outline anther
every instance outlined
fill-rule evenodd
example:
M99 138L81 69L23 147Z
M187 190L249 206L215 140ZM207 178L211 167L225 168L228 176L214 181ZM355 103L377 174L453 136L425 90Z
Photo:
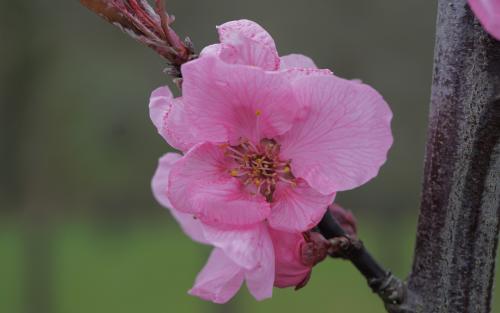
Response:
M230 174L230 175L234 177L238 176L239 173L237 169L231 169Z

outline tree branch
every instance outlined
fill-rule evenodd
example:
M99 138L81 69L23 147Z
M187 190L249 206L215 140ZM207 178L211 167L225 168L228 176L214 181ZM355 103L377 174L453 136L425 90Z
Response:
M348 235L330 211L327 212L318 225L319 232L327 239L329 239L333 247L333 253L329 254L333 257L339 257L350 261L366 279L369 286L382 300L389 312L396 313L409 312L416 312L408 306L408 303L417 301L412 295L408 294L406 284L387 270L380 266L364 246L361 241Z

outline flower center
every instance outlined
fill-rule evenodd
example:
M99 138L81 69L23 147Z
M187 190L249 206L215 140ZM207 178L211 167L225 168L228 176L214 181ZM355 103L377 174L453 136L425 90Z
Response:
M262 139L259 144L255 145L248 140L242 139L239 145L226 147L226 156L234 160L237 165L229 171L230 175L239 179L255 194L262 194L268 202L272 202L272 197L278 182L284 182L296 186L295 178L292 173L290 165L291 161L282 161L279 157L280 146L272 139Z

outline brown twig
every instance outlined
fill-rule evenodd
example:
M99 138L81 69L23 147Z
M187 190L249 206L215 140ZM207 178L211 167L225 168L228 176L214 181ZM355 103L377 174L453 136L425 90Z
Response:
M193 46L189 38L183 41L170 26L175 19L167 14L163 0L155 0L156 5L154 10L146 0L79 0L83 5L112 24L117 26L134 39L139 42L150 47L167 60L169 64L166 72L175 78L180 78L181 74L180 67L185 63L197 57L194 51Z
M345 259L350 261L367 280L368 284L373 291L381 298L389 312L396 313L416 313L414 302L418 302L413 294L408 294L406 283L399 279L379 265L364 246L360 240L348 234L342 227L333 215L329 209L321 221L318 225L318 229L323 236L330 241L331 245L329 253L331 257ZM411 307L407 304L411 302Z

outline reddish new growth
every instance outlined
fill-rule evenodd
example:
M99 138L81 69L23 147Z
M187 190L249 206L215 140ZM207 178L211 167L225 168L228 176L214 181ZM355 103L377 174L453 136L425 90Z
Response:
M305 241L301 246L300 252L301 254L301 261L303 265L308 266L313 266L319 263L325 259L328 254L329 249L331 248L331 244L328 240L323 237L323 235L317 232L305 232L303 234Z
M169 62L170 66L167 70L169 75L176 77L181 77L180 68L181 65L197 57L194 52L192 44L188 37L183 42L180 38L170 26L175 21L174 16L170 15L166 12L164 4L162 0L155 0L155 8L152 8L146 0L79 0L82 4L111 23L119 27L126 33L136 40L152 48Z

